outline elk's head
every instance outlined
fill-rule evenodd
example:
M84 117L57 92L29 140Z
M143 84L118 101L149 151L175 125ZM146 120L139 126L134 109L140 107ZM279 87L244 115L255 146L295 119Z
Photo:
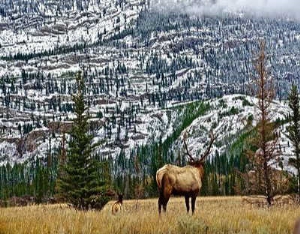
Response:
M118 193L118 202L122 204L123 202L123 194Z
M189 157L189 161L188 164L197 168L199 168L199 170L202 178L204 174L204 168L205 160L210 153L211 148L213 143L216 138L212 132L210 134L210 141L208 146L204 153L201 155L199 159L198 158L194 158L190 153L188 149L188 147L186 141L187 136L187 132L185 132L183 138L184 147L186 151L186 155Z

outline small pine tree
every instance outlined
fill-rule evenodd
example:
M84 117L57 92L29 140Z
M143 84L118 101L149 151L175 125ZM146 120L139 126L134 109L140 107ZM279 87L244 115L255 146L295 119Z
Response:
M106 163L97 161L92 155L94 148L99 144L93 144L93 136L88 134L88 120L87 109L84 100L84 81L81 75L80 71L76 77L78 91L76 95L73 96L73 100L75 105L75 112L76 116L70 133L71 139L69 143L69 148L67 151L67 156L65 164L60 166L63 172L59 174L58 185L58 195L77 209L81 209L86 210L90 208L95 208L100 209L107 203L109 199L106 195L108 184L109 176L107 172L107 167Z
M297 192L300 197L300 116L299 107L300 109L299 101L299 97L297 87L293 85L290 92L289 97L289 106L291 110L290 117L290 124L288 128L288 137L291 141L293 145L296 158L290 158L289 163L295 167L298 173L297 180Z

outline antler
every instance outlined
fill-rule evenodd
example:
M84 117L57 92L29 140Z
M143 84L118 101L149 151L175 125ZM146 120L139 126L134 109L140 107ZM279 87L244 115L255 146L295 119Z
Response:
M213 143L216 138L213 133L214 132L210 132L210 137L211 139L208 147L204 153L202 155L199 161L204 161L206 157L210 154L210 150Z
M195 160L189 152L188 147L186 141L187 135L187 131L185 131L183 138L183 140L184 146L186 150L186 153L189 157L191 161L195 161Z

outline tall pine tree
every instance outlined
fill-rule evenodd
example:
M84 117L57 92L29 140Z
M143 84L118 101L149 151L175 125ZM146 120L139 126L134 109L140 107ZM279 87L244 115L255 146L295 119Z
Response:
M75 117L70 135L70 139L69 146L67 150L67 156L65 164L61 165L62 173L59 174L58 185L58 193L64 200L72 205L77 209L81 209L86 210L90 208L96 208L100 209L107 203L109 199L106 195L109 180L107 172L107 163L103 162L100 162L93 157L93 150L99 144L93 144L93 136L88 133L89 126L88 125L88 117L87 108L84 101L84 88L85 90L84 80L80 71L76 77L78 93L73 96Z
M288 128L288 137L291 141L293 145L296 158L290 158L289 162L292 165L296 168L298 174L297 179L297 190L299 197L300 195L300 126L299 97L297 87L293 85L290 92L289 97L289 106L291 110L290 117L290 124Z
M247 154L250 162L251 168L255 174L252 173L250 181L254 179L254 183L251 183L251 188L252 192L264 194L266 197L268 205L271 205L272 199L276 194L280 192L278 189L275 189L277 171L271 166L280 160L281 153L278 144L278 133L275 125L271 120L271 106L275 93L274 87L272 79L269 75L266 67L267 57L265 53L265 41L260 41L260 50L255 65L257 76L254 80L255 85L254 90L258 99L257 108L257 122L256 133L249 142L252 147L250 149ZM251 171L247 174L251 173Z

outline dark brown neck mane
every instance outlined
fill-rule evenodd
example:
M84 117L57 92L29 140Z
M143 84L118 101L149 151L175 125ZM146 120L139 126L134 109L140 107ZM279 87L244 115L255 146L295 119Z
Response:
M123 202L123 196L124 195L120 194L118 196L118 201L121 205Z
M190 160L189 165L194 167L198 169L200 176L201 180L203 178L204 174L204 162L202 161L191 161Z

